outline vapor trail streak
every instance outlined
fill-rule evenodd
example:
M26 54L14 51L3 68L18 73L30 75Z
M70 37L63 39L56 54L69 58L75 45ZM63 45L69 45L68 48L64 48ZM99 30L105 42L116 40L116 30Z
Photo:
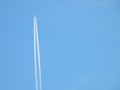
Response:
M35 85L36 85L36 90L39 90L39 89L42 90L42 78L41 79L40 48L39 48L39 39L38 39L38 27L37 27L37 18L36 17L34 17L34 66L35 66ZM38 77L39 74L39 77ZM36 53L38 53L36 54ZM37 59L36 58L37 57ZM38 78L40 78L38 79Z
M38 33L37 20L36 18L36 33L37 45L38 58L38 68L39 74L39 78L40 82L39 80L40 88L40 90L42 90L42 76L41 78L42 74L41 76L41 70L40 57L40 51L39 44Z
M37 66L36 53L36 30L35 17L34 18L34 63L35 75L35 86L36 90L38 90L38 79Z

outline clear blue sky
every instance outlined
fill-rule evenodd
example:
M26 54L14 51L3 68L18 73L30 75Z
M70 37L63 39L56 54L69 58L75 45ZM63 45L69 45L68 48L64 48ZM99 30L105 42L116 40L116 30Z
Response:
M35 90L34 71L33 48L33 18L35 14L38 19L39 36L41 52L42 76L43 86L43 90L120 90L120 0L0 0L0 90Z

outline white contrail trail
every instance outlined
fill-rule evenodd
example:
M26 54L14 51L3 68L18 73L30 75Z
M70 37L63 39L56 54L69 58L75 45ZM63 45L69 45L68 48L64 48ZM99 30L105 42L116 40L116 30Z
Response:
M36 18L36 33L37 45L38 58L38 68L39 74L39 78L40 82L39 80L40 88L40 90L42 90L42 80L41 75L42 77L41 73L41 69L40 58L40 51L39 44L38 33L37 20Z
M42 78L41 79L40 48L39 48L39 39L38 39L38 27L37 27L37 18L36 17L34 17L34 56L35 56L34 60L35 59L35 81L36 81L36 90L37 90L39 89L42 90ZM36 49L37 49L37 56L38 56L38 58L37 57L38 61L36 60ZM39 75L39 80L38 80L38 75ZM40 84L38 85L38 83ZM38 65L38 68L37 65ZM37 63L39 63L37 64ZM36 47L37 46L37 47ZM39 82L38 82L39 81ZM38 87L39 86L39 87Z
M35 75L35 84L36 90L38 90L38 80L37 67L36 54L36 31L35 18L34 19L34 63Z

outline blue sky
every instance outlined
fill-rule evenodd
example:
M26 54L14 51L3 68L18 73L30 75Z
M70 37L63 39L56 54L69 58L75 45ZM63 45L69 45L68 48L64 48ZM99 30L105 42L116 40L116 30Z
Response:
M38 19L39 36L41 52L42 77L43 90L120 90L120 45L120 0L18 0L1 0L0 3L0 64L0 90L35 90L34 71L33 48L33 18L35 14Z

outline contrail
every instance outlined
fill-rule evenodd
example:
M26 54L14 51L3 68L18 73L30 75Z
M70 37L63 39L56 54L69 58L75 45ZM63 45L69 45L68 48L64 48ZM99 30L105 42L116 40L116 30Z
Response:
M36 54L36 36L35 38L36 35L35 28L36 30L35 19L34 17L34 62L35 74L35 84L36 90L38 90L38 80L37 67Z
M39 48L39 39L38 39L38 27L37 27L37 18L36 17L34 17L34 66L35 66L35 85L36 85L36 90L38 90L39 89L42 90L42 78L41 79L40 48ZM36 56L38 56L38 58L36 59ZM39 75L39 80L38 80L38 75ZM36 55L36 51L37 51L37 55ZM39 85L38 85L39 82ZM38 46L36 47L36 46ZM37 60L38 59L38 61ZM37 64L37 63L39 63ZM37 49L37 50L36 50ZM37 67L38 66L38 67ZM38 87L39 86L39 87Z
M38 57L38 68L39 74L39 78L40 82L39 80L40 86L40 90L42 90L42 80L41 75L42 77L41 73L41 69L40 58L40 51L39 44L38 33L37 20L36 18L36 33L37 45Z

